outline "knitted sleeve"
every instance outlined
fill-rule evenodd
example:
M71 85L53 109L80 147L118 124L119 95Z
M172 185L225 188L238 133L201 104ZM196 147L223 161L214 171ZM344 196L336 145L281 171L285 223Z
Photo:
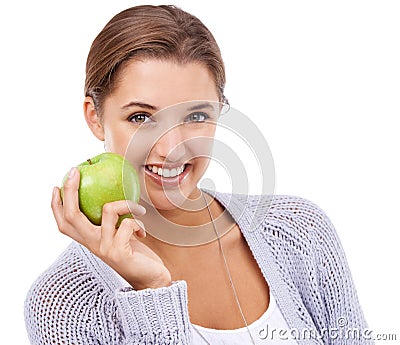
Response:
M369 344L373 344L370 333L359 302L356 290L343 248L334 226L324 211L312 202L308 201L306 203L307 207L303 212L308 215L308 222L312 243L316 266L319 287L322 292L322 300L324 303L326 319L324 329L320 329L321 335L325 344L336 345L348 345L355 344L360 345Z
M31 345L89 345L174 344L190 344L189 318L187 308L187 287L185 281L175 282L169 287L136 291L132 289L114 289L98 277L82 258L75 246L70 246L51 267L38 278L28 293L25 302L25 322Z

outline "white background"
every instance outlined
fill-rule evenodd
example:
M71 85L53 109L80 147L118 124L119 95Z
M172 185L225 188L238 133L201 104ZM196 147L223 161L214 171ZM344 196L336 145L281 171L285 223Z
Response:
M273 154L276 171L276 193L302 196L318 204L330 217L341 238L368 323L376 333L396 333L399 340L398 313L399 216L400 174L399 156L400 142L398 121L400 106L400 3L396 1L247 1L234 3L230 1L181 1L169 1L198 16L214 34L220 45L226 65L227 75L226 93L232 105L246 114L261 128ZM98 142L87 128L82 115L83 88L85 59L92 40L109 19L120 10L140 3L135 1L85 1L78 2L34 1L2 2L0 11L1 39L1 208L1 344L28 344L23 319L23 304L25 295L31 283L59 254L70 241L57 231L50 207L52 185L58 185L69 168L94 155L103 151L102 143Z

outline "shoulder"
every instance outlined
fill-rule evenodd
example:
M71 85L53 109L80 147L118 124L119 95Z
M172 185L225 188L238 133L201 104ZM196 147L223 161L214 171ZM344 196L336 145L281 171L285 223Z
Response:
M342 292L343 279L351 283L351 274L341 241L335 227L324 210L314 202L303 197L291 195L238 195L232 195L231 203L242 205L233 207L234 210L242 209L241 218L242 231L254 234L259 241L263 241L274 254L275 259L282 265L297 269L291 273L304 283L304 279L308 279L313 274L320 287L324 289L328 286Z
M109 267L85 248L76 242L72 242L61 254L35 281L28 292L26 300L27 307L35 308L36 303L49 302L51 299L39 298L36 297L46 296L59 301L63 301L63 307L69 308L66 304L70 303L75 305L84 296L90 295L90 292L98 294L101 293L110 295L114 293L116 287L121 283L117 278L116 273ZM59 307L59 303L55 303L53 307Z
M299 257L306 258L313 262L313 266L318 266L324 258L332 257L333 251L343 257L343 250L337 233L330 219L323 209L314 202L306 198L293 195L257 195L227 194L217 193L216 197L226 208L237 222L241 230L245 235L250 233L257 237L258 241L266 242L271 250L275 252L275 256L286 259L291 258L295 260Z
M321 208L317 204L310 200L300 196L279 194L280 195L240 195L234 194L233 197L247 207L249 212L257 214L260 213L266 213L266 216L281 214L293 215L291 217L301 217L310 218L316 217L325 219L326 216Z
M95 267L86 259L84 250L78 243L71 243L52 265L45 270L34 282L26 295L25 304L25 320L27 331L32 343L40 343L51 337L57 337L60 342L69 338L77 340L78 335L93 333L92 320L98 307L113 309L113 293L106 279L100 279ZM58 331L63 328L68 334Z
M82 258L77 244L71 243L61 254L36 280L32 285L28 293L27 299L28 305L34 305L35 301L33 297L50 293L60 293L58 297L62 299L61 293L62 294L72 286L75 282L79 282L82 278L84 279L89 273L85 266L84 260ZM43 302L40 298L38 302Z
M236 220L243 220L245 224L251 226L253 231L259 227L273 226L280 224L301 232L315 232L316 229L322 234L332 231L333 226L329 218L322 208L318 206L315 202L300 196L279 194L281 195L255 195L237 194L217 193L216 197L226 208Z

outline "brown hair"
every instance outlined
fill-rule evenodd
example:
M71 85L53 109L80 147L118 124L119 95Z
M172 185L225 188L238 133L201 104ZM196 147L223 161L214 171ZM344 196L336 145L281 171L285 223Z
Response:
M143 5L127 9L114 16L106 25L98 35L93 42L88 55L86 66L85 96L91 96L98 111L100 112L105 99L113 90L118 72L123 64L136 57L144 58L169 59L181 64L193 62L203 63L209 70L213 77L219 93L220 101L226 101L223 93L225 82L225 72L224 65L219 48L212 34L198 18L174 6L163 5L159 6Z

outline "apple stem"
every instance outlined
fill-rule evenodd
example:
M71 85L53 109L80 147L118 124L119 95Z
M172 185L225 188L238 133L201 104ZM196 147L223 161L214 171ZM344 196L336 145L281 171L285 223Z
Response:
M87 162L91 165L92 165L92 162L90 158L86 160L88 161Z

